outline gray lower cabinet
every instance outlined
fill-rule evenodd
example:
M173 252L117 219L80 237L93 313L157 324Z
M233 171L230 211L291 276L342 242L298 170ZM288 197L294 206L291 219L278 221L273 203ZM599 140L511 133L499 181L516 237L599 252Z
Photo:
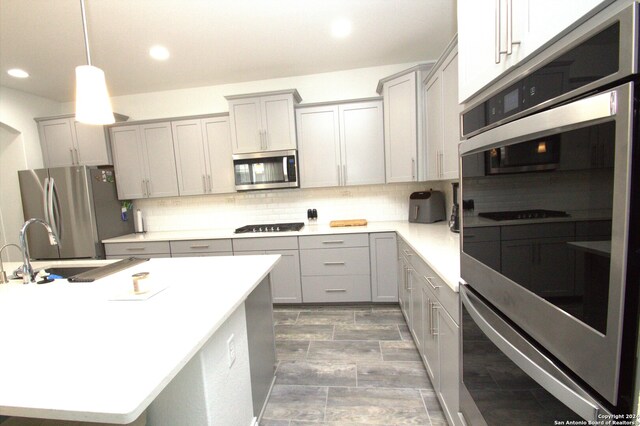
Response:
M121 259L131 257L143 257L148 258L171 257L170 243L167 241L156 241L154 242L124 243L111 243L105 244L105 253L107 259Z
M341 302L360 302L371 301L371 284L369 250L369 234L350 234L344 235L299 236L300 248L300 258L303 302L308 303Z
M217 256L231 256L233 251L231 239L211 239L207 240L194 240L170 241L171 257L194 257Z
M300 262L297 237L266 237L264 238L242 238L233 240L233 255L240 255L280 254L282 257L280 261L271 272L272 299L273 303L301 303L302 301Z
M399 239L398 245L400 252L400 268L404 270L404 286L399 285L399 294L402 309L415 342L449 424L459 425L457 414L459 406L459 398L458 393L460 360L459 335L459 295L451 289L438 274L403 241Z
M398 302L398 281L397 242L396 235L393 231L389 233L382 233L370 234L369 239L369 244L371 268L371 294L373 302Z

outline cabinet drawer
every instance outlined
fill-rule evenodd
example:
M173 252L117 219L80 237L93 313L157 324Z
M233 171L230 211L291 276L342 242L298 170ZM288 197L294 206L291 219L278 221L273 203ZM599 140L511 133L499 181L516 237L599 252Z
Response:
M170 241L170 246L172 255L180 253L202 253L209 252L207 253L220 252L232 252L232 244L230 239L213 239L211 240L196 240L174 241Z
M283 250L298 249L298 237L259 237L257 238L237 238L233 239L233 251L247 251L270 250Z
M564 223L551 223L524 225L508 226L503 226L501 232L502 240L531 239L532 238L544 238L559 237L574 236L575 232L575 227L574 222L566 222Z
M368 234L336 234L332 235L304 236L299 238L300 245L300 249L317 249L343 247L368 247L369 241Z
M473 242L496 241L500 241L500 227L493 226L490 227L464 228L463 233L463 242Z
M108 255L107 254L106 259L126 259L131 257L148 258L167 258L171 256L168 254L161 253L157 254L153 254L149 253L150 254L138 255L127 254L117 255Z
M358 275L354 276L302 276L302 283L303 303L309 303L336 302L364 302L371 301L370 280L369 275Z
M354 248L332 249L303 250L300 255L302 276L321 275L325 276L338 275L352 275L365 274L369 275L370 271L369 258L369 251L368 247L356 247Z
M128 243L113 243L105 244L105 252L107 256L112 255L118 256L123 255L129 256L151 254L166 254L166 257L170 257L170 245L168 241L158 241L154 242Z
M233 256L233 252L229 251L223 251L219 252L208 252L186 253L172 253L171 257L177 258L182 257L198 257L221 256Z
M452 317L458 325L459 321L459 295L451 289L445 281L428 265L420 259L417 261L412 262L416 275L423 285L435 295L438 301L451 317Z

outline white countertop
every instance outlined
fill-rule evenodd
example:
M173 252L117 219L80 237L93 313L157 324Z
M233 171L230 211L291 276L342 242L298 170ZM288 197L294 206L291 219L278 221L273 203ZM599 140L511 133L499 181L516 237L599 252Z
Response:
M459 264L459 234L450 231L446 222L439 222L431 224L424 224L410 223L406 221L389 221L385 222L369 222L367 226L345 227L331 227L327 224L306 224L300 231L292 232L274 232L234 234L232 229L213 229L209 230L149 232L142 234L130 234L105 240L102 243L127 243L161 241L193 240L210 239L302 236L351 233L397 232L435 272L437 272L454 291L458 291L460 273Z
M90 283L69 283L63 279L45 285L13 283L0 285L0 414L70 420L127 423L136 419L262 280L279 260L278 255L258 256L154 259ZM169 287L145 301L108 301L115 295L126 293L132 287L131 274L143 271L150 272L148 286ZM34 267L62 265L101 265L113 261L87 261L34 262ZM18 265L14 262L5 268L10 271Z

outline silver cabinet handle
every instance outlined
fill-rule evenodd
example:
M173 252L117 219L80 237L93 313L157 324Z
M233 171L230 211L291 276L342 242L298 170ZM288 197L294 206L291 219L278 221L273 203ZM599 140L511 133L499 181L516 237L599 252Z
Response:
M76 164L79 165L80 165L79 154L78 149L76 148L74 148L74 150L76 158Z
M494 35L495 47L494 54L495 52L495 63L498 64L501 62L501 44L500 40L501 36L501 0L495 0L495 31Z
M408 250L406 249L404 249L402 250L405 255L409 257L414 255Z
M329 293L334 292L345 292L348 290L344 289L339 289L335 288L337 289L325 289L325 292Z
M438 154L439 164L438 172L440 177L442 177L444 174L444 165L443 150L439 150L439 156Z
M265 148L267 151L269 148L269 138L267 130L264 130Z
M326 240L321 242L323 243L321 244L340 244L344 243L344 240Z
M345 265L345 263L343 260L342 262L338 261L331 261L329 262L324 262L324 265L330 265L328 266L335 265Z
M407 268L407 281L406 279L407 285L407 290L412 290L412 285L411 272L415 271L411 268Z
M205 193L208 192L207 189L206 177L203 173L202 178L203 188Z
M434 279L434 277L430 277L424 276L423 277L430 285L433 289L434 290L436 290L440 288L442 286L438 285L434 285L432 281L430 280Z
M415 180L416 178L416 167L415 160L413 157L411 160L411 165L412 179Z
M207 177L209 185L209 191L211 194L212 190L212 181L210 173L209 175L208 173Z
M521 41L514 41L513 38L513 0L507 0L507 49L506 54L511 56L512 52L513 45L519 45Z
M144 179L141 182L143 195L144 197L148 197L146 185L146 183Z
M146 247L130 247L126 249L129 251L145 251L146 249Z
M347 183L347 168L346 164L343 164L343 185L346 185Z
M75 160L73 150L72 148L69 148L70 156L71 156L72 164L73 165L75 164Z
M199 245L190 245L190 248L195 249L205 249L210 247L210 246L206 244L203 244Z
M147 195L149 197L151 196L150 185L150 180L148 179L146 179Z
M434 315L433 312L437 312L438 308L439 308L439 304L435 302L434 301L431 305L431 309L432 315L431 317L432 321L432 334L434 337L439 335L438 324L436 321L438 315Z

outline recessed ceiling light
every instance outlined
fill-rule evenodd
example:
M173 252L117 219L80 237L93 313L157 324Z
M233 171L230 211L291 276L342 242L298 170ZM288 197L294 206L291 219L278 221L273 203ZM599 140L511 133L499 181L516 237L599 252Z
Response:
M149 53L151 57L157 60L165 60L169 58L170 54L168 50L164 47L159 45L157 45L150 48Z
M25 78L29 77L29 74L25 71L21 69L15 68L7 71L7 75L8 74L13 77L18 78Z
M345 18L339 18L334 21L331 26L331 33L333 37L340 38L344 38L351 34L352 28L351 21Z

